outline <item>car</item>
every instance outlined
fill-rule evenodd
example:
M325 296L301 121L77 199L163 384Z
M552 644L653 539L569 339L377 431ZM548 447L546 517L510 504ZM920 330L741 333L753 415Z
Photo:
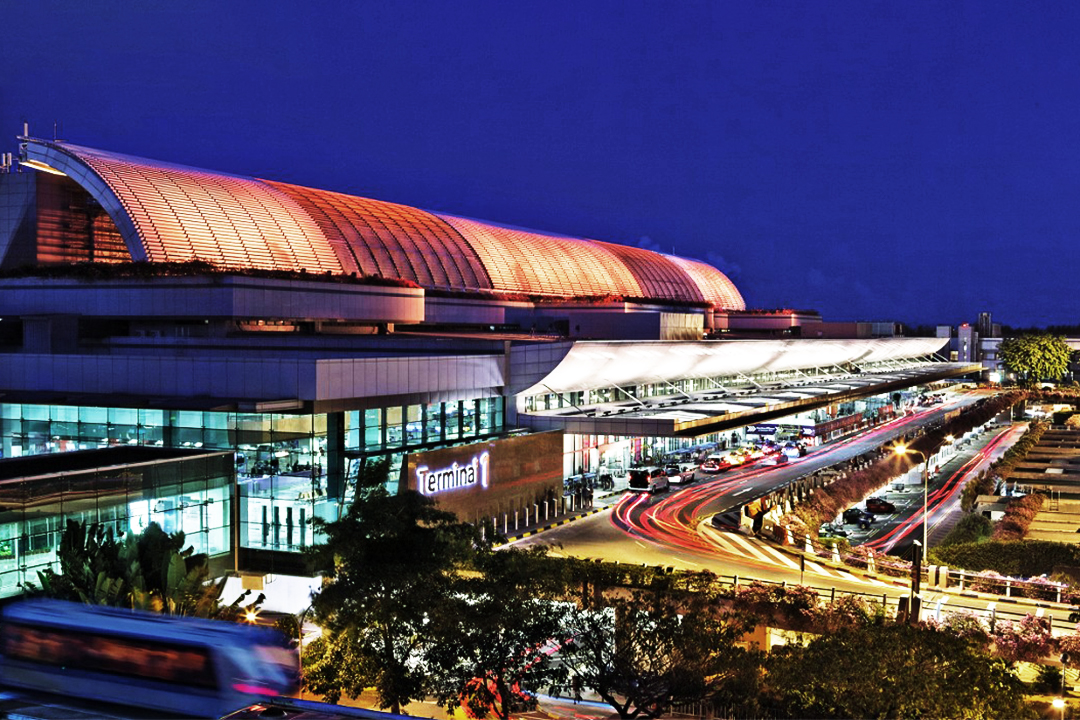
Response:
M670 474L670 469L667 469L670 484L675 485L685 485L693 483L696 479L696 473L698 466L694 464L685 463L681 463L676 466L678 471L673 475ZM672 467L669 464L668 468Z
M844 524L855 524L866 530L874 520L874 516L870 513L858 507L846 509L842 515Z
M730 466L725 456L713 454L708 456L702 464L700 468L703 472L710 473L717 473L728 469Z
M788 462L788 455L778 451L765 456L760 462L761 465L766 466L773 466L785 464Z
M832 523L823 523L819 529L819 537L848 537L848 532L843 527Z
M806 447L800 443L787 443L784 447L782 451L789 459L796 459L805 455L806 455Z
M896 512L896 506L883 498L873 497L866 500L865 504L867 512L885 514Z
M682 471L679 465L674 463L670 463L664 466L664 471L668 477L673 477L679 475Z

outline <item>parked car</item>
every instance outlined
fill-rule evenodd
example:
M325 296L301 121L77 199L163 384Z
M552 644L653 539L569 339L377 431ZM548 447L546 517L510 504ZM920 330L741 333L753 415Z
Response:
M882 498L873 497L866 500L865 504L867 512L886 514L895 512L896 508L894 504Z
M858 507L854 507L844 511L842 516L845 524L855 524L863 529L867 529L874 520L874 516L870 513Z
M848 537L848 532L843 527L832 523L823 523L819 529L819 537Z

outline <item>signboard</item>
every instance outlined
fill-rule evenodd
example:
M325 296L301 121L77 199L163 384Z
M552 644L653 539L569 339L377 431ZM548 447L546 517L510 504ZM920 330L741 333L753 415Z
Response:
M440 508L457 514L460 519L474 521L479 518L492 517L562 496L563 432L555 431L518 436L456 447L410 454L403 466L403 486L436 500Z

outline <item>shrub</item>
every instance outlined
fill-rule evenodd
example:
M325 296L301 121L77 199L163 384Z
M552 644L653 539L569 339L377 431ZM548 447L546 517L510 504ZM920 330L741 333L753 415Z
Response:
M1019 622L999 621L990 634L999 655L1009 662L1037 662L1048 655L1055 648L1049 619L1028 614Z
M930 557L932 563L974 571L993 570L1003 574L1019 577L1031 577L1054 574L1056 567L1080 566L1080 548L1070 544L1048 541L1033 540L1021 541L999 541L990 540L980 543L969 543L931 548Z
M1044 501L1044 496L1038 492L1029 495L1011 500L1006 509L1004 517L995 524L991 537L995 540L1022 540Z
M990 536L992 529L992 523L989 518L981 514L964 514L957 523L941 542L939 547L968 543L974 543L982 541Z

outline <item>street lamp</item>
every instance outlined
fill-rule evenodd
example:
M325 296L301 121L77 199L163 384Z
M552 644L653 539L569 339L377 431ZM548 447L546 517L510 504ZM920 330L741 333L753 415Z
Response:
M922 545L925 551L928 547L927 541L928 517L928 495L929 473L929 461L926 455L920 451L912 449L903 444L899 444L894 447L895 453L900 456L910 453L917 454L922 458L924 465L922 476L924 493L923 511L922 526L923 524Z
M1059 710L1062 720L1064 720L1064 716L1065 702L1062 697L1057 697L1052 700L1053 707Z

